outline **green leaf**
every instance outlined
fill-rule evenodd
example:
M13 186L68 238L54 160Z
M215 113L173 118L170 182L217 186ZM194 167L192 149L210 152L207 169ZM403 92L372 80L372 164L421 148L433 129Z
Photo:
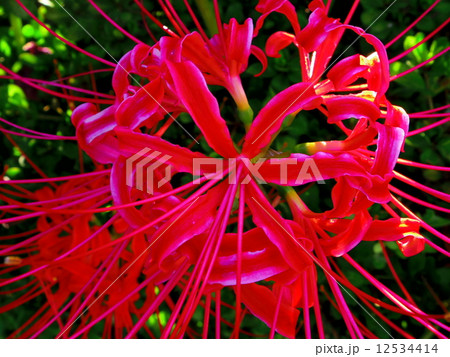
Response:
M0 93L6 89L7 96L8 100L8 103L12 105L20 108L24 108L28 109L29 108L29 104L26 98L26 96L22 88L17 85L13 84L8 84L7 86L0 89Z
M6 176L8 176L10 178L16 178L22 171L23 170L19 167L10 167L6 172Z
M410 58L414 60L415 64L418 64L428 59L428 49L426 43L423 43L412 51L408 56ZM414 36L407 36L404 41L404 49L407 50L413 47L425 38L425 36L423 33L419 32Z
M22 53L19 55L19 59L23 62L29 65L35 65L39 63L37 56L34 55L30 53Z
M4 55L6 57L10 57L12 52L11 46L8 43L6 39L1 39L0 42L0 54Z
M30 38L34 37L35 31L32 25L30 24L25 24L22 29L22 33L26 38Z

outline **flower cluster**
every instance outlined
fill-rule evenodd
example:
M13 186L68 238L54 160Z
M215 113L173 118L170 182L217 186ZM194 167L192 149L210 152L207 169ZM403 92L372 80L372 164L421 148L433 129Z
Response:
M386 96L391 79L386 48L379 39L358 27L349 25L351 14L343 21L328 16L329 6L318 0L310 2L308 23L301 27L291 1L260 0L256 8L260 15L257 20L221 22L216 1L215 6L218 33L209 38L203 29L189 32L167 0L165 10L176 27L176 33L163 26L166 33L152 45L139 42L116 64L112 78L113 98L104 99L102 109L95 100L79 105L71 114L78 144L97 164L97 171L67 178L67 183L25 192L34 203L26 203L2 193L0 198L9 204L3 208L13 216L1 219L3 225L38 216L37 225L29 236L0 250L5 259L0 287L34 279L10 291L29 290L0 310L6 311L45 293L47 303L15 334L35 338L53 324L59 324L59 338L85 336L104 319L103 337L155 336L146 323L162 310L170 312L165 322L160 322L160 337L211 336L210 319L214 316L216 337L226 334L236 338L247 332L241 326L245 316L252 315L269 326L271 338L276 333L293 339L302 325L306 337L317 336L323 338L327 336L321 313L318 275L324 274L333 297L326 295L342 316L351 338L376 337L349 309L348 298L361 300L377 318L401 336L410 337L407 331L389 320L376 306L411 317L436 335L444 338L442 316L424 313L406 292L406 299L377 280L347 254L362 241L393 241L407 258L421 252L427 244L447 253L418 232L422 226L447 242L447 238L424 223L392 195L391 179L399 175L393 171L408 135L409 115ZM269 57L277 57L289 45L298 50L300 81L275 94L254 116L241 79L254 55L265 72ZM305 110L322 119L324 125L334 126L343 134L335 140L299 142L288 152L277 152L272 147L280 133L289 132L292 122L304 120ZM322 212L313 212L301 198L300 189L325 182L331 183L332 208ZM354 286L335 263L335 257L341 257L367 279L386 299L375 297ZM284 16L292 27L292 32L275 32L268 37L264 51L254 45L267 19L274 11ZM354 32L373 49L369 54L356 54L343 58L335 51L345 31ZM234 103L226 103L237 112L235 118L224 118L217 94L226 89ZM164 136L170 126L177 126L187 140L174 142ZM370 210L375 205L383 205L392 218L380 220ZM191 323L194 315L204 313L200 330ZM231 320L221 317L221 308L233 311ZM180 118L188 116L195 125L185 127ZM209 150L201 152L197 140L205 141ZM198 178L179 184L179 176ZM289 211L287 215L276 208L284 203ZM142 182L151 182L151 190L142 190ZM448 199L447 195L434 190L437 197ZM142 161L155 169L144 171ZM388 203L407 215L403 218ZM105 219L102 212L116 212ZM208 163L196 167L196 159ZM22 182L10 182L17 190ZM13 79L19 77L5 67ZM45 178L34 182L54 182ZM18 270L28 265L26 273Z

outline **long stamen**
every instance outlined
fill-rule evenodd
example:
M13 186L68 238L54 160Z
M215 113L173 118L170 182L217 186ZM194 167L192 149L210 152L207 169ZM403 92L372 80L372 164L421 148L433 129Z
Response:
M107 60L101 58L87 51L86 51L59 35L49 27L37 18L20 0L15 0L22 9L40 25L44 28L55 37L74 49L79 52L85 54L85 55L94 59L109 66L115 67L117 65L116 64Z
M389 63L392 63L402 58L407 55L415 49L421 45L426 42L435 35L442 29L450 22L450 19L448 19L445 21L422 40L416 44L395 57L389 60Z
M433 165L425 164L399 158L397 161L397 163L402 165L409 166L426 169L442 171L450 171L450 167L446 167Z
M241 320L241 290L242 268L242 243L244 227L244 220L245 198L245 185L240 184L239 197L238 220L237 245L237 252L236 275L236 302L235 325L233 331L234 338L239 338L239 332Z
M195 25L199 31L199 32L205 41L208 41L209 39L201 25L198 19L188 1L189 0L183 0L183 1L188 12L194 22Z
M390 81L395 81L395 80L415 71L420 68L433 61L443 55L450 50L450 46L445 49L441 51L440 52L429 59L407 70L396 75L390 77Z
M133 296L149 284L154 278L153 274L145 280L129 293L125 295L125 297L117 302L103 313L97 317L87 324L86 322L82 323L82 328L75 333L68 338L72 339L76 338L81 335L87 331L93 326L95 325L104 318L109 315L120 306L126 302Z
M207 340L208 336L209 320L210 316L211 306L211 295L212 294L208 293L206 295L206 300L204 310L203 329L202 334L202 338Z
M426 207L446 213L450 213L450 209L445 208L437 205L426 202L408 194L391 185L389 185L389 189L400 196L405 198L411 201Z
M342 257L348 262L359 272L365 277L386 296L392 301L396 302L400 306L405 306L408 310L415 311L420 311L419 309L407 302L377 280L365 270L357 263L347 254ZM427 318L423 319L421 318L415 317L415 319L423 324L427 328L437 336L441 338L445 338L445 336L441 333L427 321Z
M172 13L174 17L178 24L181 28L184 33L184 34L188 34L190 32L183 22L179 16L177 12L173 6L170 0L165 0L165 3L170 12Z
M350 21L359 4L360 0L354 0L353 4L350 10L349 11L347 16L343 23L345 24L349 24Z
M0 63L0 68L11 75L14 79L22 82L30 86L48 94L68 100L79 102L85 102L103 104L112 104L115 102L111 99L106 99L90 98L74 96L69 94L65 95L65 94L48 89L41 85L36 84L31 80L25 77L20 76L6 67Z
M220 339L221 337L221 291L220 289L216 291L215 299L216 315L216 320L215 318L216 324L215 328L216 332L216 339Z
M386 44L385 47L386 49L396 42L419 22L437 5L440 1L441 0L437 0L425 11L412 23L400 33L393 39Z
M223 202L216 217L215 221L208 238L212 242L207 247L199 269L197 276L198 276L192 288L192 292L197 292L191 294L186 304L186 306L179 320L183 321L179 330L182 331L187 327L187 323L194 312L194 307L196 307L200 301L202 295L205 288L216 257L226 228L227 220L229 216L235 196L237 188L236 183L228 189ZM202 279L203 283L199 289ZM238 168L238 176L240 172ZM206 271L204 270L208 267ZM195 269L193 273L194 276ZM197 269L198 264L196 266Z
M148 309L142 316L139 320L133 327L125 338L128 339L135 335L141 327L141 326L145 324L151 314L155 311L156 307L160 305L168 294L172 291L179 280L184 274L187 270L189 266L186 260L181 265L177 273L165 284L164 288L158 295L154 301Z
M422 128L411 131L407 134L408 138L410 136L416 135L434 128L444 124L450 121L450 117L448 117L446 118L429 125L422 127Z
M85 297L83 302L73 314L71 318L66 322L65 327L61 326L61 330L65 334L68 327L83 309L89 300L96 292L98 288L101 283L106 277L108 273L112 268L113 264L117 263L119 256L126 246L127 245L123 244L112 250L112 251L86 283L68 303L49 321L29 338L36 338L45 331L45 329L51 325L54 321L54 320L60 316L71 306L80 298L83 293L102 271L103 272L93 288L91 290L89 294ZM106 267L104 271L103 270Z
M284 287L283 287L279 289L277 301L275 308L274 315L272 320L272 324L269 336L270 339L273 339L275 334L276 326L277 326L280 308L282 301Z
M49 138L49 140L55 139L64 140L76 140L76 137L68 136L62 136L56 135L40 132L23 127L8 121L0 117L0 121L16 128L27 132L41 136L46 139L47 138ZM0 129L4 130L0 125ZM12 132L16 134L21 134L19 133L18 133Z
M450 202L450 194L447 194L424 185L417 182L395 171L394 172L395 178L410 185L414 187L430 194L446 202Z
M0 224L6 224L19 221L41 216L51 212L54 210L51 208L45 208L41 207L38 212L22 215L0 220ZM103 188L105 189L100 189L95 193L90 196L86 197L61 205L60 207L65 208L63 207L68 207L82 203L88 201L94 197L100 197L108 192L108 188Z
M93 0L88 0L89 3L109 22L118 30L127 37L139 44L139 43L144 44L144 42L143 42L131 34L122 27L120 26L105 13Z
M309 283L308 274L306 270L303 274L303 302L304 322L305 334L305 338L310 339L311 339L311 331L310 320L309 299L309 286L308 288Z
M14 147L18 149L21 154L24 158L30 165L40 176L44 178L48 178L48 177L38 165L34 163L34 162L23 150L12 137L8 133L4 132L4 134L7 139Z
M450 238L438 231L432 227L427 223L416 215L405 206L397 199L393 196L391 196L393 204L409 217L417 220L420 221L422 227L437 237L441 239L445 242L450 243Z
M185 36L186 34L180 26L172 14L162 0L158 0L159 5L160 5L163 10L169 21L174 27L175 29L181 37Z
M393 266L387 250L385 246L384 242L380 241L379 243L381 247L387 264L392 274L398 285L410 303L417 305L414 301L412 297L409 293L399 277Z
M32 237L9 247L0 251L0 255L5 255L10 252L14 251L18 248L25 246L31 243L36 241L44 236L49 233L55 231L73 221L79 217L75 215L70 217L64 221L61 222L49 228L47 231L39 233L39 234ZM102 205L108 201L101 201L96 204ZM11 282L18 280L18 278L17 277L10 279L10 281ZM0 287L4 285L1 281L0 283Z
M115 96L94 91L77 87L71 86L59 82L63 82L62 76L56 80L52 81L47 81L39 79L31 78L27 77L26 79L30 82L47 86L52 86L60 88L63 90L63 94L65 99L70 100L68 99L75 96L67 93L66 89L95 96L97 96L113 100ZM22 80L16 76L0 76L0 78L7 79ZM83 75L90 74L90 73L87 72ZM26 77L21 77L24 78Z
M179 36L166 26L164 25L154 16L145 8L139 0L134 0L134 2L138 5L142 12L152 20L158 27L164 31L167 35L175 37L179 37Z

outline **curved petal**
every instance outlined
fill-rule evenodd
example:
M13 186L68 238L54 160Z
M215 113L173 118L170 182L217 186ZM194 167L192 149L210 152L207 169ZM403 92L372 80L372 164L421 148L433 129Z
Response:
M268 287L255 284L249 284L241 286L241 295L242 301L251 313L272 328L273 326L275 314L278 308L278 318L276 319L275 330L282 335L289 338L295 338L295 334L297 322L299 315L299 310L286 303L286 299L283 296L278 307L277 308L278 298Z
M213 55L208 47L208 45L198 32L194 32L184 37L181 43L182 51L182 55L185 60L192 61L203 74L211 74L207 78L214 77L216 78L212 84L225 84L227 74L221 65L213 56Z
M116 106L111 106L99 112L94 104L90 103L86 103L79 106L73 111L71 119L73 124L76 128L76 134L80 145L87 154L95 160L101 163L105 164L113 162L118 156L118 143L116 139L113 135L113 131L116 126L114 115L116 110Z
M281 57L279 52L291 44L295 41L295 36L286 32L278 31L269 37L266 43L265 50L266 54L270 57L277 58Z
M263 51L258 47L253 45L251 47L251 54L253 54L260 62L262 66L262 67L261 71L257 74L254 76L257 77L263 74L267 68L268 64L267 58Z
M242 270L241 283L246 284L261 281L287 270L289 267L280 254L260 228L255 228L243 234L242 243ZM220 255L216 259L213 269L209 278L208 282L212 284L220 284L224 286L232 285L236 285L237 259L237 234L226 234L221 244Z
M368 241L374 241L378 240L387 241L396 241L408 237L408 236L418 234L420 227L420 223L418 220L405 218L391 218L383 221L379 220L374 220L371 224L363 239L363 240Z
M134 130L139 127L150 118L150 116L156 112L160 108L164 93L164 87L159 77L139 89L133 96L130 96L120 103L115 114L117 122L120 125L129 127ZM146 124L148 127L152 127L161 118L157 115L156 120Z
M379 77L373 85L377 87L370 90L375 90L377 93L376 102L378 102L384 95L389 87L390 80L389 63L385 47L383 43L379 39L373 35L367 33L362 29L358 27L347 25L340 25L335 28L346 28L350 29L366 40L370 44L373 46L377 54L376 56L369 56L368 59L379 63L379 67L377 75Z
M400 128L404 131L405 135L408 133L410 120L409 116L403 108L393 105L387 102L387 112L385 124L391 126ZM404 141L401 150L403 152L405 143Z
M131 69L133 72L143 76L147 74L147 72L146 68L142 65L144 60L147 59L152 49L152 47L142 43L136 45L134 49L131 51L130 64Z
M353 83L362 76L368 70L369 66L361 64L363 56L357 54L346 58L340 61L330 69L330 70L327 74L327 78L331 80L336 90L341 90Z
M344 96L334 96L324 101L328 109L328 123L336 123L340 121L352 118L360 119L365 118L374 121L380 117L380 111L374 103L367 99L356 96L351 96L348 95Z
M207 142L218 154L224 157L236 157L237 153L232 140L227 126L225 120L221 117L219 107L216 98L212 95L207 86L204 78L199 69L191 62L174 63L168 62L168 67L173 79L178 94L181 101L193 119L204 135Z
M112 79L112 86L117 98L120 100L124 99L126 94L128 90L129 82L128 77L132 68L130 60L133 53L128 52L120 59L114 71Z
M397 242L397 244L402 252L406 257L410 257L418 254L424 250L425 246L425 242L424 237L418 234L414 235L411 235Z
M344 255L361 242L371 223L371 218L367 211L362 211L357 213L353 219L341 219L339 220L347 226L343 230L333 231L332 225L337 221L333 220L324 226L324 230L330 231L337 234L329 239L320 239L319 241L324 253L328 256L338 257Z
M243 25L237 23L236 19L232 18L229 23L224 25L223 34L225 43L223 45L226 50L226 61L230 72L230 76L232 77L241 73L248 67L248 61L251 51L251 46L253 31L253 20L248 18Z
M256 24L254 34L255 38L262 27L267 16L273 12L277 12L285 15L291 24L296 34L300 32L300 26L298 20L297 13L295 8L290 1L284 0L259 0L259 1L255 9L262 14L258 19Z
M405 133L403 129L381 124L376 122L376 126L378 130L378 141L374 163L371 172L373 174L379 175L383 177L391 174L395 166L405 139Z
M111 173L111 193L113 200L116 205L120 205L133 202L130 192L132 188L126 185L126 180L125 159L121 158L114 163ZM133 227L136 228L143 226L147 222L147 218L135 207L128 207L123 209L119 209L118 212L125 221Z
M307 26L301 30L297 37L297 40L300 46L302 46L308 53L316 50L326 39L329 35L330 28L334 25L338 23L338 20L329 18L323 8L317 7L311 14L309 18Z

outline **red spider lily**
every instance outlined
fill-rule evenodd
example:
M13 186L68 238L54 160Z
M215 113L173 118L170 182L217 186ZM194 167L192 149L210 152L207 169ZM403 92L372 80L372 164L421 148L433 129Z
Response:
M79 145L98 164L98 171L66 178L0 182L12 187L1 191L0 198L5 201L3 225L39 216L35 230L3 238L20 242L2 246L0 252L5 258L0 286L12 285L7 294L27 290L21 297L1 309L5 312L44 293L48 302L12 336L37 337L56 322L60 330L58 337L87 337L90 330L104 319L103 337L155 336L145 323L162 309L170 311L168 321L160 325L160 337L209 337L210 319L214 315L216 337L222 336L225 324L233 338L247 332L240 327L245 316L252 315L270 327L269 337L277 333L294 339L302 320L305 337L313 336L310 312L313 308L318 337L326 337L319 298L325 296L339 310L351 338L376 337L351 311L344 294L354 293L359 301L400 336L412 337L374 306L411 317L439 337L445 337L444 313L431 315L421 310L398 279L404 298L373 277L347 254L362 241L395 241L405 257L420 253L426 244L447 255L445 250L419 233L421 227L448 243L449 239L408 210L392 193L409 198L390 183L394 177L448 202L446 194L416 183L394 171L396 163L447 171L447 168L425 166L399 159L408 132L410 115L389 101L386 93L391 81L386 47L374 36L348 24L358 2L356 0L345 22L328 16L329 5L317 0L311 2L309 23L302 29L298 22L295 7L288 1L261 0L256 8L261 14L253 31L253 21L221 23L215 3L218 33L209 39L201 27L197 33L188 31L169 1L160 1L177 34L163 26L167 34L150 47L121 29L139 44L119 61L112 76L113 98L87 100L73 111L72 119ZM294 33L276 32L267 40L265 53L273 57L292 43L299 51L302 81L276 94L254 118L240 76L247 68L251 52L267 67L264 53L251 43L273 11L286 15ZM272 142L294 120L302 120L302 111L320 111L329 125L336 125L347 137L343 140L298 143L295 153L273 158ZM150 193L127 184L148 176L137 168L127 172L127 161L147 149L168 158L163 162L149 155L144 158L159 165L152 174L160 179L170 167L172 177L178 173L199 174L201 186L192 181L177 187L170 181ZM302 171L304 163L313 162L321 180L333 182L332 196L333 208L324 212L312 212L293 187L315 182L320 178ZM162 136L182 113L189 115L216 158L170 142ZM231 94L246 132L242 140L236 139L222 115L218 100L207 85L221 86ZM355 31L376 51L366 56L356 54L329 65L345 29ZM375 297L353 285L334 261L340 256L366 278L381 295ZM31 192L20 184L68 180L66 184ZM368 210L379 203L393 218L381 221ZM196 172L193 162L198 159L221 164L219 173L206 166ZM333 297L322 293L317 285L318 273L324 273ZM19 76L0 64L10 77L39 88L39 82ZM198 310L203 312L203 329L197 332L191 322ZM287 201L291 216L285 219L277 207L281 198ZM99 220L101 212L117 211L105 224ZM47 90L51 94L82 102L82 98ZM222 318L223 309L233 310L233 322ZM93 1L89 1L110 23L119 28ZM57 137L29 130L37 138L48 139ZM388 202L408 217L401 217ZM429 116L440 110L416 114ZM101 111L95 104L109 104ZM346 124L353 117L357 125ZM145 14L152 16L136 1ZM229 305L231 291L234 302Z

